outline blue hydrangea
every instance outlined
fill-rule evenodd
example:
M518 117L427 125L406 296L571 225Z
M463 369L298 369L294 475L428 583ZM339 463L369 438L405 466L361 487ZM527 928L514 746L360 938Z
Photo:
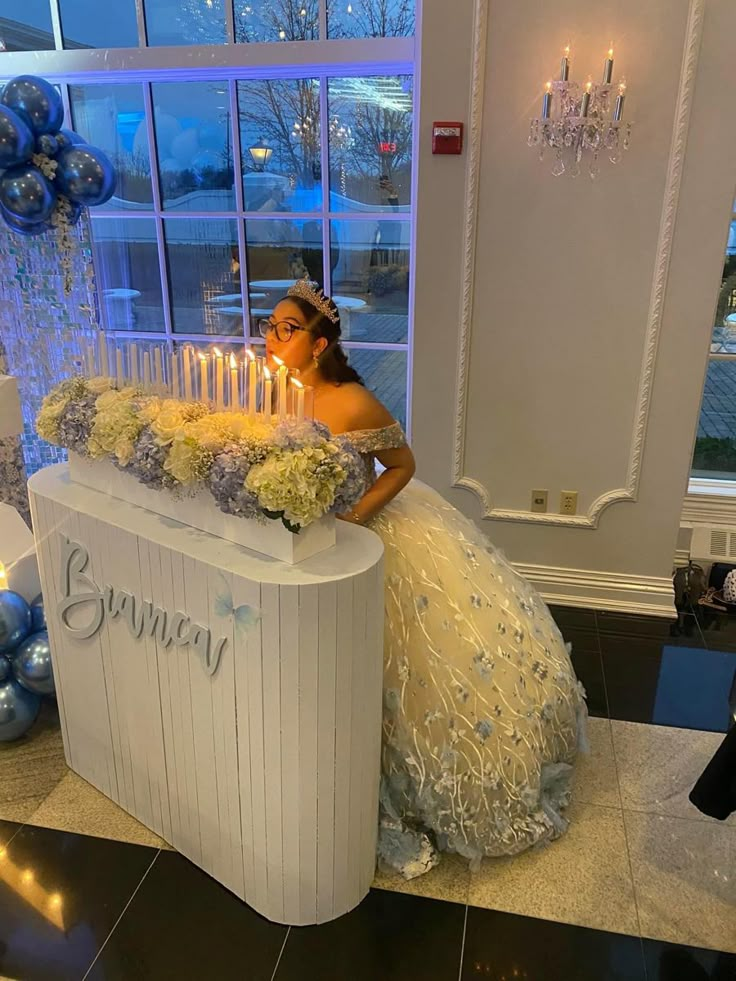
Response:
M80 398L71 400L62 413L58 424L59 444L81 455L87 455L87 441L93 425L95 414L96 395L88 394Z
M297 422L296 417L288 417L275 427L269 442L273 447L288 450L295 450L307 446L315 446L331 438L329 430L323 423L309 421Z
M216 456L209 476L209 488L219 508L226 513L247 518L257 517L260 513L257 496L245 489L245 480L251 467L262 460L267 452L261 444L231 444Z
M338 437L335 441L340 448L340 453L334 458L346 472L347 476L343 484L338 487L330 513L339 514L352 510L364 495L367 489L367 478L366 469L361 456L346 439L342 439Z
M121 468L134 476L142 483L152 489L158 490L176 487L176 480L163 468L168 448L157 443L153 433L150 428L146 427L142 430L136 443L132 458L126 467Z

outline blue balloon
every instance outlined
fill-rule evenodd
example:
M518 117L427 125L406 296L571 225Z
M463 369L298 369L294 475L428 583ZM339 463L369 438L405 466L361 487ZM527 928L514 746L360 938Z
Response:
M63 121L64 112L61 97L53 85L41 78L29 75L22 75L11 80L4 86L0 102L14 111L28 123L36 135L55 132L59 129Z
M40 235L51 229L52 225L49 221L33 222L24 222L8 212L0 205L0 214L10 229L17 234L29 237Z
M16 681L29 691L39 695L53 695L55 691L54 679L48 634L46 630L30 635L16 650L12 656L12 668Z
M60 148L55 134L43 134L36 139L35 146L36 152L43 154L51 158L56 157Z
M73 201L84 206L94 206L103 204L111 198L115 191L116 179L114 168L104 153L97 148L85 145L64 148L59 154L56 180L59 190Z
M39 711L41 700L39 696L25 689L12 678L0 685L0 742L7 742L20 738L31 726L35 720Z
M63 149L69 146L80 145L85 145L87 141L80 134L68 129L61 129L59 133L57 133L55 137L58 149Z
M0 170L9 167L28 161L34 150L34 136L28 124L8 107L0 105Z
M32 632L34 633L46 629L46 623L45 610L43 597L40 593L30 605L31 609L32 623Z
M5 682L12 674L12 667L11 662L8 657L0 654L0 683Z
M57 196L55 189L39 169L32 165L22 165L6 170L0 182L0 203L7 212L28 224L45 221L49 218L56 204Z
M17 593L11 590L0 590L0 654L6 654L11 652L30 634L32 623L31 609L25 599Z

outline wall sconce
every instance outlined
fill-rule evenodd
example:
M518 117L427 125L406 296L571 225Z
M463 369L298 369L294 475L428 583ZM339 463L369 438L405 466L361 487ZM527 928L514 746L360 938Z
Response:
M569 80L570 50L569 44L563 51L559 80L547 82L543 96L541 116L531 119L528 145L539 147L539 156L542 161L548 148L554 151L555 159L551 170L553 175L559 176L567 172L573 177L579 176L584 153L587 159L589 176L594 180L599 174L599 154L606 151L611 162L616 164L630 144L631 122L621 122L626 94L625 80L613 83L613 46L609 48L604 65L602 81L596 84L589 79L583 89L577 82Z
M273 152L271 148L261 136L257 143L249 148L249 152L253 161L254 166L257 171L264 171L269 162Z

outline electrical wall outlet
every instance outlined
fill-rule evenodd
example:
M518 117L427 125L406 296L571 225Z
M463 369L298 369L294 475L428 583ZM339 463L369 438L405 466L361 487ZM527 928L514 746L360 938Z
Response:
M562 490L560 497L560 514L569 515L573 515L577 514L578 498L578 491L566 491Z
M532 512L541 513L546 513L548 509L548 491L544 489L536 489L532 491L531 510Z

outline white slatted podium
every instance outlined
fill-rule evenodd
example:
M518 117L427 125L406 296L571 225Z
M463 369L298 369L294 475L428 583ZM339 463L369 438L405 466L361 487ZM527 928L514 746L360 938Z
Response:
M383 608L383 545L370 531L339 522L337 546L294 566L279 562L70 481L65 463L35 473L29 487L67 765L270 920L297 926L324 922L350 911L367 895L375 870L381 730ZM86 638L80 636L96 618L100 628ZM76 597L63 616L60 607L68 596Z

